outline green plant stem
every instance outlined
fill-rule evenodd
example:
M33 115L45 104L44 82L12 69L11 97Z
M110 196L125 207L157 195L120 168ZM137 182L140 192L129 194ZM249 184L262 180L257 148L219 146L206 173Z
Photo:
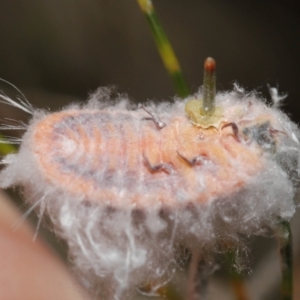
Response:
M286 220L282 220L278 223L277 234L278 242L281 261L281 272L282 276L281 283L281 300L292 300L293 296L293 267L292 244L292 235L290 226L289 222L285 221Z
M0 143L0 155L5 155L9 154L13 152L16 152L17 150L15 146L10 144ZM6 141L5 140L0 133L0 140Z
M171 78L174 84L177 94L181 97L185 97L189 95L189 90L185 81L183 75L179 62L171 45L159 21L152 2L151 0L137 0L138 4L145 15L150 26L156 45L165 67Z
M216 64L214 59L210 57L209 57L205 60L204 64L204 68L203 89L203 113L207 115L211 115L214 113L215 107L216 84L215 67Z

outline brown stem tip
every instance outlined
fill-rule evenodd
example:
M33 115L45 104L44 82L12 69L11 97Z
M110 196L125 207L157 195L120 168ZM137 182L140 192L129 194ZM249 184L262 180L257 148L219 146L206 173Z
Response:
M214 72L216 67L216 63L214 59L210 57L209 57L205 60L204 64L204 68L206 72L212 73Z

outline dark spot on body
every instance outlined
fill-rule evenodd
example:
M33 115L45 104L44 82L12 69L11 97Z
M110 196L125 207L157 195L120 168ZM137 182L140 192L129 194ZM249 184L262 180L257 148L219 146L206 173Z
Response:
M243 133L246 137L252 141L254 141L262 148L267 151L274 152L275 152L276 148L276 143L271 130L269 121L259 124L249 127L243 129Z

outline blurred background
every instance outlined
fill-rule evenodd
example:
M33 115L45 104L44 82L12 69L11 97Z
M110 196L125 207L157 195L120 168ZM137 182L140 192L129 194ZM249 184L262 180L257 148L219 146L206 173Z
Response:
M120 92L128 94L133 101L142 102L149 99L160 100L171 100L174 95L174 89L157 53L148 25L135 0L25 0L0 0L0 77L16 85L35 107L54 110L74 101L84 101L90 93L100 86L115 85ZM256 89L264 98L270 99L267 84L278 87L281 93L289 93L282 110L289 114L294 121L300 123L300 89L299 85L300 71L300 10L296 1L290 0L239 1L235 0L154 0L158 15L175 49L192 92L196 91L202 82L203 62L208 55L214 57L217 62L217 78L219 90L229 90L236 81L248 90ZM253 240L253 275L246 277L251 299L278 299L279 267L274 240L258 238ZM220 270L214 278L210 287L211 299L234 299L226 278ZM300 280L300 240L300 215L293 220L295 242L296 282ZM12 118L26 121L26 116L14 108L0 105L0 118ZM13 97L17 94L6 83L0 83L1 90ZM295 299L300 299L300 290L297 286ZM43 234L50 236L44 229Z

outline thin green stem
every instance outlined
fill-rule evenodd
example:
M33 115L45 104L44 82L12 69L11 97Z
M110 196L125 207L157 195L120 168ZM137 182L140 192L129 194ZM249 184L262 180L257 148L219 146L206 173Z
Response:
M204 64L204 68L203 89L203 113L207 115L211 115L214 113L215 107L216 84L216 79L215 72L216 64L214 59L210 57L209 57L205 60Z
M281 271L282 275L281 284L281 300L292 300L293 296L293 267L292 244L292 235L290 226L289 222L285 221L286 220L281 220L278 225L277 232L279 250L281 261Z
M6 155L16 151L17 150L15 146L10 144L4 144L5 140L0 133L0 140L4 140L2 141L4 142L0 143L0 155Z
M138 4L145 15L150 26L156 45L160 55L165 67L171 78L174 84L177 94L181 97L185 97L189 95L189 90L185 81L179 62L162 26L159 21L152 2L151 0L137 0Z

